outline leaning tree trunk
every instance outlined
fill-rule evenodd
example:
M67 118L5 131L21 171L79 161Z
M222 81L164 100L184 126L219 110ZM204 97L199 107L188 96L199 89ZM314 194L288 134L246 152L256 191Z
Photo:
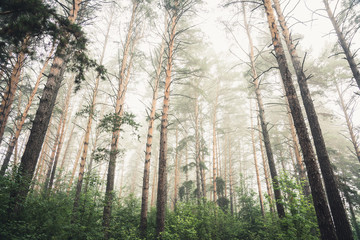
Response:
M25 53L30 41L30 37L28 35L24 40L22 44L21 49L16 59L16 62L13 69L11 73L10 80L5 91L4 95L2 97L3 101L2 99L0 106L0 144L2 141L5 130L6 125L10 112L12 103L13 103L16 91L20 78L20 74L24 64L25 58Z
M110 236L109 232L111 213L115 177L116 159L118 148L118 144L120 133L120 126L118 126L113 130L112 135L110 157L107 175L105 198L105 203L103 213L104 238L108 240ZM118 91L117 94L115 110L115 115L118 119L122 117L123 109L123 104L126 86L126 67L131 66L131 62L129 65L127 59L129 55L131 40L132 32L136 14L138 7L138 2L134 2L132 9L132 14L127 34L126 39L120 71Z
M49 122L55 103L58 92L62 81L66 63L66 44L70 37L68 34L64 38L64 46L58 47L48 77L39 105L25 150L23 154L16 178L16 184L20 187L11 191L9 213L14 213L16 216L19 213L28 193L31 182L44 139ZM70 14L68 18L71 23L75 23L80 7L82 0L74 0L73 5L70 11Z
M24 124L27 117L27 115L37 91L40 84L40 81L46 68L51 57L54 49L54 45L50 52L49 56L46 60L38 75L37 80L33 89L30 95L28 102L22 115L18 122L17 120L16 127L16 131L14 135L11 140L7 150L3 164L1 168L0 175L4 175L10 161L14 149L21 132L23 124Z
M353 75L360 90L360 72L355 60L355 54L352 53L350 49L350 44L346 42L345 37L341 30L340 29L339 25L335 18L329 5L328 0L323 0L324 6L325 4L326 11L337 35L339 43L341 46L343 50Z
M51 192L57 168L57 164L59 159L62 147L63 141L66 131L65 132L66 126L68 109L71 97L71 92L73 84L74 83L70 82L68 88L67 97L66 95L65 104L63 115L63 120L62 127L59 139L59 142L57 147L56 154L52 170L51 175L49 180L48 189L48 194Z
M265 213L263 199L261 185L259 171L257 161L256 149L255 144L254 129L252 112L252 108L251 99L250 102L250 111L251 129L251 135L253 152L255 169L257 181L259 198L260 202L261 212L263 217L265 217Z
M163 38L161 45L159 53L155 79L153 91L152 105L149 120L147 139L145 154L144 172L143 176L142 199L141 209L140 224L140 228L141 234L144 238L146 235L147 223L148 201L149 189L150 167L151 153L152 149L153 131L155 118L157 98L158 98L158 91L160 79L162 65L165 48L165 41ZM167 18L165 15L165 30L167 27ZM155 196L153 192L152 197ZM153 203L153 198L152 201Z
M176 33L177 11L173 10L173 14L171 18L170 33L168 44L168 55L166 68L165 89L163 104L161 123L160 138L159 162L158 175L157 207L156 224L156 228L157 236L161 238L161 234L165 229L165 217L167 197L167 138L168 116L170 95L171 75L172 75L173 59L174 46Z
M259 78L257 74L255 64L254 49L249 27L247 21L246 15L245 4L242 4L243 10L245 27L249 41L250 49L250 56L252 75L254 82L255 92L258 105L260 121L264 142L266 152L271 175L276 203L277 212L279 217L281 218L285 217L285 212L283 204L281 203L282 199L275 162L274 160L272 148L265 118L265 113L260 88Z
M283 35L295 70L302 98L308 119L317 155L324 182L329 204L335 226L338 239L353 239L351 226L349 221L338 189L338 185L336 181L327 151L325 143L315 109L306 80L307 80L298 56L287 26L278 0L274 0L275 7L282 30Z
M300 105L287 63L285 53L281 43L281 41L275 20L274 12L273 11L270 0L263 0L264 6L266 12L270 33L271 33L272 43L274 47L276 57L285 89L297 133L307 169L309 181L312 192L314 205L322 239L327 240L337 239L334 224L333 224L329 208L327 204L326 197L322 183L322 181L310 140Z

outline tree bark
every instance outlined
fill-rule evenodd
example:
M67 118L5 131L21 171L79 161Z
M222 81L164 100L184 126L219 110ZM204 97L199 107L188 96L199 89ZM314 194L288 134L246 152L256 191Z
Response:
M259 198L260 202L261 212L263 217L265 217L265 213L263 199L261 185L259 171L257 163L257 156L255 144L254 129L253 119L252 112L252 106L251 102L252 102L250 99L250 111L251 129L251 135L253 152L255 169L256 173L256 177L257 181Z
M320 167L325 184L325 188L334 222L338 239L353 239L351 226L346 213L345 208L342 202L335 177L327 151L325 143L315 109L306 80L307 80L298 56L287 26L278 0L274 0L275 5L275 9L278 15L279 22L281 26L283 35L295 70L302 98L308 119ZM359 79L360 81L360 74Z
M323 187L319 170L317 166L315 155L313 151L310 139L307 130L304 118L302 114L299 102L287 63L284 50L282 46L281 41L275 20L274 12L273 11L270 0L263 0L268 22L276 57L286 92L298 137L302 150L308 174L310 186L312 191L314 205L322 239L327 240L337 239L334 225L332 221L330 211L327 204L326 197Z
M158 179L157 204L156 226L156 230L157 236L161 238L161 234L165 229L165 217L167 198L167 140L168 116L170 95L171 75L172 75L173 59L174 47L176 32L176 25L178 18L177 14L178 14L177 10L178 2L175 2L176 7L172 11L169 37L168 46L168 55L166 69L165 88L161 121L160 140L159 160Z
M265 113L261 94L259 82L259 78L257 74L255 64L255 60L252 40L249 27L247 21L246 16L245 3L242 4L243 10L245 27L249 41L250 49L250 56L252 75L254 82L255 92L258 105L260 121L264 142L266 152L272 180L275 198L276 202L275 202L279 218L285 217L285 212L283 204L281 203L282 197L278 180L278 176L274 159L273 152L267 127L267 123L265 119Z
M216 135L216 115L218 102L219 90L219 82L217 82L216 95L215 102L213 108L212 130L213 130L213 153L213 201L216 202L217 200L217 188L216 184L217 172L217 168L216 161L217 157L216 150L217 146Z
M329 5L328 0L323 0L323 2L325 6L326 11L333 26L338 38L339 43L341 46L343 50L354 78L360 90L360 72L355 60L355 54L352 53L350 49L350 44L347 43L343 34L341 30L340 29L339 25L335 18Z
M16 216L21 212L21 207L27 196L36 165L41 149L46 132L56 99L64 74L67 56L65 54L66 44L64 42L64 46L60 48L58 46L50 71L47 82L43 91L30 134L19 168L16 178L16 184L21 187L13 190L10 195L9 213ZM80 8L81 0L74 0L68 19L72 23L76 22L77 15ZM65 35L65 41L69 39L69 35Z
M146 236L147 222L148 202L149 188L150 168L152 147L153 133L154 124L156 111L156 107L158 95L158 91L159 85L162 66L164 53L165 49L165 41L163 38L160 48L157 65L156 74L153 91L152 105L150 115L148 129L147 140L145 154L144 170L143 177L142 200L141 208L140 225L141 236L144 237ZM155 182L153 182L153 190L152 197L151 201L153 206L154 186ZM165 16L165 29L167 29L167 16Z
M14 135L11 140L7 150L3 164L1 168L0 175L4 175L10 161L13 151L21 132L23 124L24 124L27 117L28 112L32 104L32 102L35 96L39 86L40 82L41 79L50 59L52 55L54 50L54 46L53 46L48 57L45 61L45 62L38 75L37 80L33 89L31 93L27 104L23 113L21 117L16 123L16 131Z
M24 40L22 44L21 49L16 59L16 62L13 69L11 73L10 80L8 84L4 94L2 97L2 99L0 107L0 144L2 141L5 130L6 125L10 112L12 103L13 103L16 91L20 78L20 74L24 64L25 58L25 53L30 41L30 37L28 35Z
M120 132L120 125L112 131L112 137L109 163L107 176L105 198L105 203L103 213L104 238L109 240L110 236L109 231L112 205L114 185L116 162L116 158L118 150L118 144ZM138 7L138 1L133 2L132 13L126 38L122 61L120 70L119 83L116 101L115 112L115 116L122 118L123 110L123 102L125 98L126 88L126 67L132 64L128 64L127 57L128 59L130 49L131 39L136 14Z
M201 195L202 191L201 191L200 172L200 145L199 126L199 112L198 95L199 94L195 93L196 97L195 95L195 158L196 178L196 193L197 203L200 204Z

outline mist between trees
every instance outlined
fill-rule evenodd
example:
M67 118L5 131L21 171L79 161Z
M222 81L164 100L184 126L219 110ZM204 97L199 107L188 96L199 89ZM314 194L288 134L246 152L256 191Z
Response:
M360 111L359 107L360 79L358 54L360 19L360 2L352 0L314 2L266 0L261 1L139 0L118 1L78 0L71 1L35 0L26 1L13 0L0 4L0 150L2 162L0 173L0 239L324 239L360 239L360 193ZM320 34L311 30L324 26Z

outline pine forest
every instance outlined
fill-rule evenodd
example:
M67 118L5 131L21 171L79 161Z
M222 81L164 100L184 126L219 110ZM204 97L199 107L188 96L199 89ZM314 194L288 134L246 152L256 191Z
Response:
M169 240L228 240L237 239L260 240L360 240L360 0L355 0L32 0L5 0L0 3L0 239L9 240L118 240L154 239Z

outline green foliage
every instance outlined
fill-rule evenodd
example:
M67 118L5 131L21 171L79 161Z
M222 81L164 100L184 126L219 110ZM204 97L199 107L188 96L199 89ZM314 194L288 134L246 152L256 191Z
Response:
M313 207L301 193L301 186L297 184L295 180L286 175L281 175L279 179L281 189L284 195L284 203L286 211L286 217L279 220L276 215L268 212L263 218L260 210L258 196L255 192L247 188L243 182L237 190L236 212L232 215L229 210L229 200L224 197L220 197L217 204L207 201L198 204L194 195L190 194L187 202L179 201L174 212L167 210L165 231L162 235L163 239L215 240L230 239L247 239L251 240L264 239L282 240L303 239L320 239ZM74 190L68 194L59 190L49 196L45 196L33 191L25 203L23 213L16 219L0 218L0 239L88 239L103 239L102 217L103 203L102 193L96 191L99 183L97 178L90 176L84 180L89 181L87 192L81 195L76 221L71 224L73 205ZM141 239L139 230L140 214L140 199L132 195L119 199L114 198L110 231L111 239ZM6 216L10 190L14 187L12 177L8 175L0 178L0 216ZM148 215L148 226L146 239L156 239L156 209L152 209ZM184 183L179 192L180 198L185 199L187 193L191 193L193 186L193 182L189 181Z
M116 131L121 130L121 126L125 124L131 126L136 132L141 125L135 121L135 115L131 113L125 112L124 112L122 117L121 117L114 113L110 113L105 115L101 121L98 127L99 128L104 130L107 132L114 132Z

